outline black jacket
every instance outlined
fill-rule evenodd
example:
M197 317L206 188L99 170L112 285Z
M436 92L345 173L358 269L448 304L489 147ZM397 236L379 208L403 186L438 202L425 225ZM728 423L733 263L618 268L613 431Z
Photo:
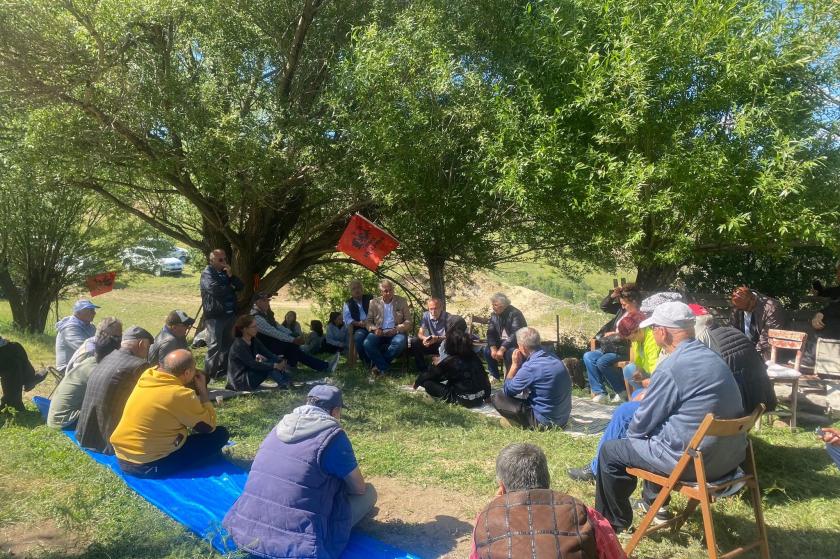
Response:
M515 349L517 345L515 333L520 329L528 325L521 311L510 304L501 314L491 313L487 335L487 342L490 347L499 347L503 346L510 350ZM501 336L503 331L506 331L508 335L504 340Z
M274 369L273 363L256 361L256 355L260 354L272 361L276 361L280 358L262 344L258 338L253 338L250 345L240 337L234 340L229 351L228 360L227 382L234 390L243 391L253 390L259 386L269 375Z
M157 365L170 353L178 349L188 349L188 344L186 338L179 338L175 336L165 327L156 336L153 343L150 348L148 358L148 362L153 365Z
M784 308L779 301L756 292L757 298L756 304L753 310L749 336L756 348L765 358L769 358L770 352L770 347L768 339L768 333L770 329L784 329L787 323L787 316ZM733 308L730 325L744 333L744 312Z
M200 288L205 319L213 319L222 318L234 315L236 311L236 296L235 292L243 289L244 285L238 277L234 276L228 277L226 273L217 271L208 265L202 273L200 280Z
M777 403L775 392L768 376L765 363L753 344L744 333L732 327L726 326L713 326L709 331L709 347L721 356L732 371L740 389L744 406L745 415L751 413L759 403L763 403L768 411L774 410Z
M458 355L448 356L439 363L428 370L419 374L415 382L415 387L420 386L426 381L447 382L447 386L452 389L452 394L456 397L484 392L482 400L490 397L491 389L490 383L482 361L474 352L470 356L464 357Z

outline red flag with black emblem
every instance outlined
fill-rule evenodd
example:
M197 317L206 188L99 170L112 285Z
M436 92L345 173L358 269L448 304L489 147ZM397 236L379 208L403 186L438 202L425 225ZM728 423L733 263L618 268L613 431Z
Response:
M399 246L399 242L392 236L359 214L354 214L337 245L337 249L346 254L370 270L375 272L387 255Z
M88 289L89 289L91 297L93 297L112 291L115 282L116 274L115 270L98 274L88 277L85 282Z

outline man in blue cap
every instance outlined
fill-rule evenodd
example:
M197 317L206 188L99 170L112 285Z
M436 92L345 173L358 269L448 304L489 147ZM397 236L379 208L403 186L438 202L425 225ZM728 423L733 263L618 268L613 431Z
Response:
M96 309L101 308L87 299L80 299L73 305L73 315L63 318L55 324L57 333L55 342L56 366L60 373L64 373L67 363L79 347L88 339L95 335L96 329L92 323L96 313Z
M244 491L225 517L223 525L239 548L257 556L267 558L310 557L339 557L348 542L351 528L369 513L376 501L376 492L362 477L350 441L339 422L344 405L340 389L329 385L317 385L309 392L306 403L285 416L263 441L252 465Z

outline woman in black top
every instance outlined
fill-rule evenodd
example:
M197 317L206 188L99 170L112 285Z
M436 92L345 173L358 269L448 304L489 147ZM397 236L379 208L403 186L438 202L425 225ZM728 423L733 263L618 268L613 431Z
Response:
M254 317L250 315L245 315L237 319L234 328L236 337L230 349L228 358L227 389L242 391L253 390L269 377L276 381L281 388L289 385L289 379L284 373L286 366L286 361L268 350L256 337L257 333L257 326Z
M491 386L482 361L474 351L471 338L466 331L466 324L461 328L448 326L443 348L448 356L425 372L419 374L414 385L415 389L421 386L432 396L450 403L456 403L469 408L481 406L491 393Z

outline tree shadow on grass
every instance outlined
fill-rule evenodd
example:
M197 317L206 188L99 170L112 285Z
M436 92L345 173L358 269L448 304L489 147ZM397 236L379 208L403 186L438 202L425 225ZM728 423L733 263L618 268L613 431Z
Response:
M458 540L472 533L472 525L449 515L437 515L434 520L420 523L409 523L397 520L384 522L375 519L378 509L374 508L373 518L364 519L358 526L361 531L379 539L391 545L424 558L439 557L455 550L458 545Z
M822 471L833 465L824 448L796 447L777 445L755 438L753 443L758 471L759 482L766 504L770 506L783 506L792 501L801 501L814 498L840 497L840 476L827 475Z

